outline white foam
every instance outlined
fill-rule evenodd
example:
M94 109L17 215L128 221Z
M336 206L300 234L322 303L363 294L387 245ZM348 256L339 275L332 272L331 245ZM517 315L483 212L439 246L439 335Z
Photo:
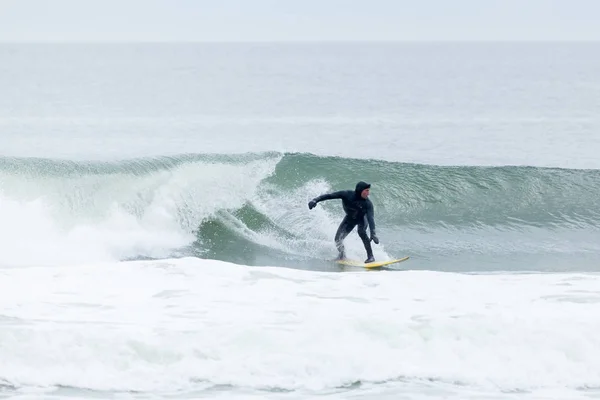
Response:
M137 262L69 267L0 269L0 305L3 328L0 332L0 378L16 386L71 386L105 390L165 391L194 390L213 384L234 385L233 391L266 388L297 390L305 395L359 382L387 382L385 387L395 393L427 381L435 390L466 394L473 390L500 395L507 391L556 392L559 399L574 395L580 387L600 387L600 322L596 316L600 311L599 276L578 274L535 275L466 275L430 272L359 272L329 273L271 268L253 268L194 258L159 262Z
M204 219L208 218L218 211L239 208L255 193L261 181L273 171L279 159L270 158L240 165L221 163L198 162L183 164L172 169L139 174L119 172L108 174L85 174L55 178L51 176L38 176L26 181L19 174L1 174L2 185L0 189L0 238L2 245L0 266L55 265L69 263L77 264L91 260L108 261L143 256L160 258L170 255L172 251L190 244L196 239L194 232Z

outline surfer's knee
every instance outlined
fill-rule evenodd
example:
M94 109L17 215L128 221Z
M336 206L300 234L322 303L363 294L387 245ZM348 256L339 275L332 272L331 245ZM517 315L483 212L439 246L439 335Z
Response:
M368 236L365 228L363 227L359 227L357 230L358 235L362 238L368 238Z

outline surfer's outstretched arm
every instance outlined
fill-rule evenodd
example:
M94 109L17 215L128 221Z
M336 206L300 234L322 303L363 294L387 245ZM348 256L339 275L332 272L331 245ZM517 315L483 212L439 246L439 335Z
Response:
M343 198L347 192L342 190L343 191L338 191L321 195L317 197L314 199L317 203L324 200L339 199Z
M310 209L314 208L318 202L326 200L336 199L340 199L344 198L347 194L348 191L341 190L343 191L338 191L321 195L315 198L308 203Z

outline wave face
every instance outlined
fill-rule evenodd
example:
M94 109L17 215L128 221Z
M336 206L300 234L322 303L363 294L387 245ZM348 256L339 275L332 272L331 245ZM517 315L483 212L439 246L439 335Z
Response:
M4 266L167 257L181 255L191 255L250 264L269 264L288 263L298 265L330 259L336 254L332 239L343 212L338 201L324 202L310 212L307 207L308 200L324 192L352 188L359 179L372 183L372 200L375 206L377 228L382 244L375 249L376 257L392 257L400 252L423 256L467 253L481 257L503 254L532 254L544 250L556 254L590 253L597 250L593 236L597 234L600 212L596 206L600 185L600 171L512 166L500 167L459 166L453 167L316 156L309 154L259 153L255 154L205 155L194 154L110 162L79 162L43 159L0 158L0 238L5 246L0 262ZM350 256L363 257L364 251L356 234L351 234L346 241Z
M404 225L436 227L458 227L487 226L517 228L527 226L545 227L558 226L580 227L599 222L600 212L594 205L600 189L600 171L528 167L480 167L470 166L448 167L364 160L328 158L305 155L288 155L281 160L271 181L282 188L295 188L317 179L337 188L352 188L359 178L372 183L373 200L377 207L378 219L388 225Z

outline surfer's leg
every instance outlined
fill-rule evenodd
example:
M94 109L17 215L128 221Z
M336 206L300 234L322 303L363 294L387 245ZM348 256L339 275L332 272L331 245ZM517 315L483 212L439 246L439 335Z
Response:
M352 230L356 224L356 222L347 216L345 216L338 228L334 238L336 246L338 250L339 254L338 259L345 259L345 249L343 243L343 241L346 237Z
M362 241L364 246L367 253L367 260L365 260L365 263L373 262L374 258L371 244L370 239L367 234L366 230L367 222L365 217L358 223L357 230L358 234Z

